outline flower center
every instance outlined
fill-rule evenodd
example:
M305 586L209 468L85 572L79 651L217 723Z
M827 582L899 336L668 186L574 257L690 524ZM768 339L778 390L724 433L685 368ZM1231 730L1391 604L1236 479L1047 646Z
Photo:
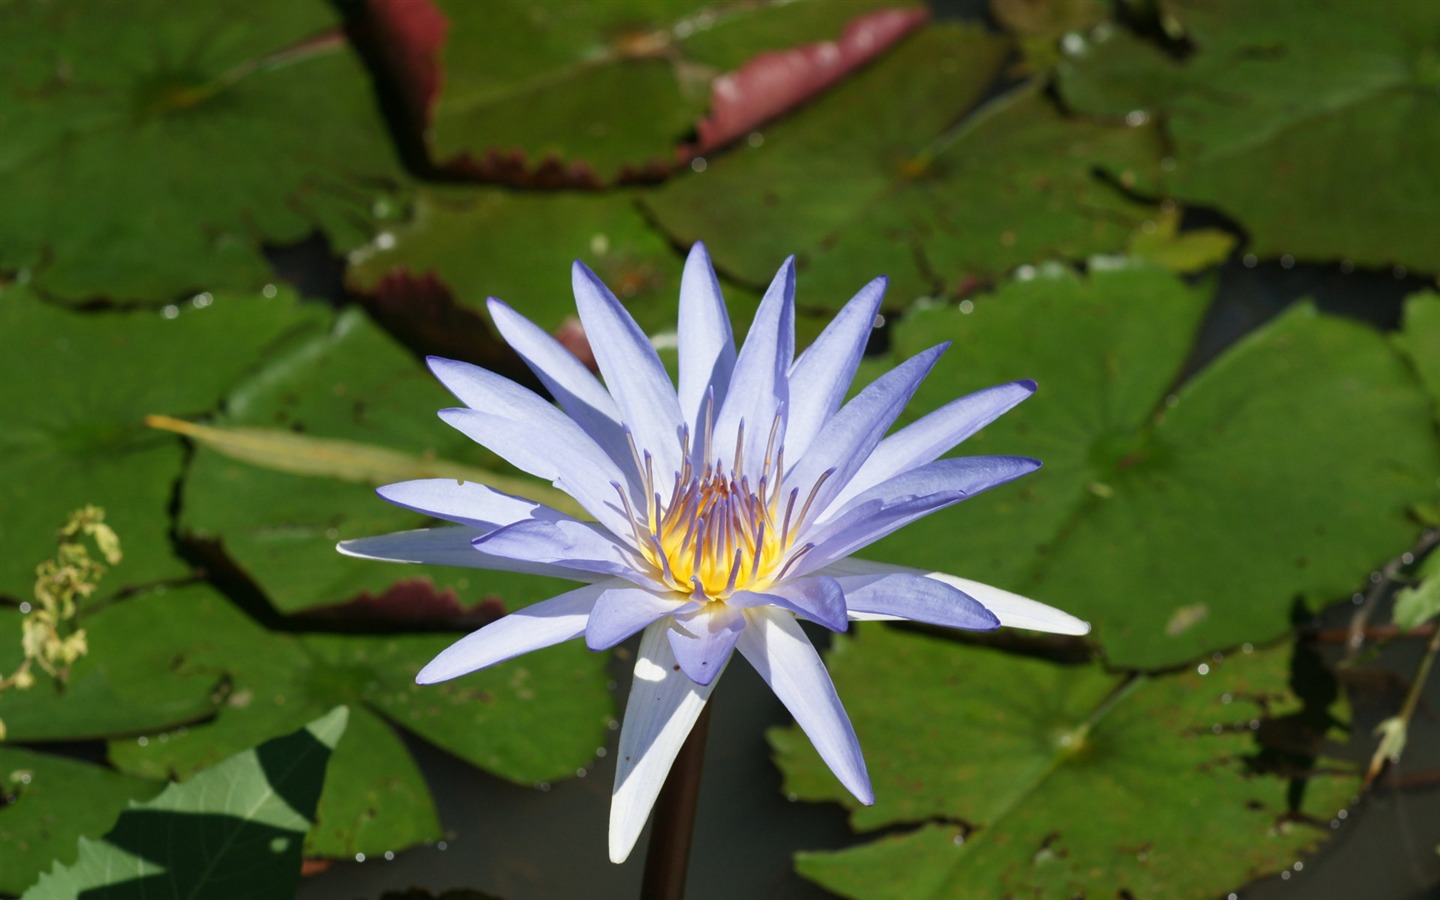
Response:
M785 574L814 545L795 546L798 532L827 473L816 482L804 504L799 504L799 488L785 492L783 448L776 446L782 423L778 415L772 426L763 464L753 484L743 468L744 424L740 424L732 463L716 458L699 471L692 464L688 434L682 434L682 469L676 473L668 501L656 490L652 456L631 446L646 494L646 509L635 510L620 486L616 485L629 517L639 551L652 568L655 578L676 592L711 601L722 601L736 591L763 591L784 578ZM709 458L710 428L707 424L702 458Z

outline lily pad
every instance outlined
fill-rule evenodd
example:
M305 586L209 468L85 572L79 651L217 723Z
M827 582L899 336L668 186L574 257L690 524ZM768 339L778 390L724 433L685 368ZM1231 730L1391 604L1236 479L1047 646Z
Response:
M1410 296L1406 301L1404 317L1404 329L1396 338L1397 344L1409 359L1434 402L1438 420L1440 420L1440 294L1435 291L1425 291Z
M212 0L145 0L139 3L5 3L0 8L0 110L7 136L0 160L0 269L20 270L49 295L81 300L100 297L140 300L170 299L191 291L257 289L270 277L260 244L292 242L318 230L340 249L363 243L404 177L378 111L369 79L346 40L333 6L318 0L257 0L243 4Z
M1022 263L1119 249L1151 210L1091 174L1101 164L1120 170L1122 183L1142 179L1158 158L1154 132L1147 128L1112 127L1064 119L1034 86L1016 89L963 118L986 94L1007 58L1010 43L973 27L937 24L914 34L884 58L791 117L763 131L763 143L712 159L704 171L672 179L644 201L656 220L679 244L705 239L718 268L744 283L765 284L778 249L796 252L806 267L807 303L834 309L877 273L890 275L890 308L902 307L917 296L958 294L978 278L993 278Z
M1132 237L1127 248L1127 255L1182 273L1190 274L1197 273L1223 262L1231 253L1239 239L1230 232L1212 228L1180 229L1181 211L1171 205L1163 208L1158 215L1142 224Z
M145 414L159 411L190 416L207 414L261 357L320 327L330 317L323 310L300 306L289 291L276 291L273 297L205 294L162 311L73 313L40 301L27 289L13 288L0 295L0 527L0 594L19 600L32 596L35 566L55 553L55 533L72 511L86 505L101 506L120 539L125 557L102 581L102 592L184 575L189 568L172 553L169 509L185 455L180 440L143 426Z
M5 796L0 811L0 853L7 861L0 869L0 892L13 896L24 891L54 862L67 866L75 861L77 837L104 833L129 802L150 799L164 787L164 783L121 774L107 768L55 755L6 745L0 747L0 788Z
M1417 568L1413 576L1415 583L1397 592L1393 614L1394 623L1403 630L1413 629L1427 621L1440 615L1440 554L1432 551Z
M262 589L279 610L286 613L344 602L363 594L379 596L398 580L429 579L437 593L452 592L470 602L484 597L499 599L512 608L562 593L569 583L526 575L444 567L401 566L343 557L334 548L339 540L425 527L426 517L388 504L364 484L261 468L234 460L203 446L197 449L182 489L180 530L190 538L210 543ZM498 459L437 419L436 411L457 403L421 364L356 310L339 318L336 328L275 357L230 395L220 424L293 430L312 436L378 445L426 459L446 459L487 468L498 465ZM413 478L435 474L418 470Z
M3 695L3 714L8 740L28 742L87 740L177 727L211 717L223 694L223 673L178 670L176 646L150 641L153 625L139 605L121 602L103 612L79 617L85 631L89 652L75 663L63 684L34 667L36 682L29 690L7 689ZM0 673L12 673L22 660L22 614L11 608L0 608Z
M1330 762L1302 783L1261 773L1259 733L1328 718L1326 709L1305 711L1289 689L1289 648L1235 654L1171 676L1112 676L1097 666L1065 666L883 627L861 626L854 637L839 637L827 661L868 759L877 797L874 807L858 807L830 777L801 732L794 728L770 733L790 791L808 800L834 799L852 808L852 822L861 831L904 824L914 827L838 853L801 853L796 860L801 874L849 898L1147 896L1209 898L1261 874L1284 868L1330 835L1324 825L1359 788L1357 775ZM1290 810L1286 795L1294 782L1302 785L1300 809ZM1301 730L1301 742L1318 748L1324 734Z
M1273 639L1288 630L1296 598L1321 601L1347 594L1375 567L1410 545L1415 528L1408 509L1436 498L1440 454L1425 395L1384 337L1367 327L1297 305L1243 340L1184 384L1175 384L1209 294L1156 270L1098 260L1086 278L1055 265L959 308L934 308L909 314L892 332L893 353L902 358L946 339L954 342L913 400L906 416L916 416L972 389L1025 376L1039 381L1037 395L961 448L967 453L1021 453L1042 459L1045 467L1022 481L916 523L874 548L875 558L953 572L1036 597L1089 620L1109 661L1123 667L1162 668L1230 646Z
M291 634L266 631L209 589L197 587L129 600L155 623L148 642L173 652L175 673L223 675L228 689L214 719L201 725L111 741L109 758L123 771L149 778L188 777L235 751L286 730L337 703L351 707L350 740L336 750L306 853L339 857L395 850L441 834L430 793L395 728L404 728L493 773L524 784L561 779L587 764L602 741L613 709L606 685L606 657L572 643L444 685L420 687L413 681L420 668L455 638L444 634L375 635Z
M340 707L295 732L234 756L182 785L172 785L155 799L126 810L103 840L80 839L78 862L48 872L26 896L30 900L55 898L145 896L203 897L221 899L292 895L298 885L303 837L315 815L315 807L330 756L346 729L347 711Z
M1401 264L1425 271L1440 271L1440 254L1433 236L1440 232L1440 174L1430 160L1440 138L1440 6L1425 0L1398 0L1381 4L1181 1L1164 5L1182 26L1195 51L1179 61L1121 28L1103 28L1080 42L1060 70L1060 89L1068 106L1092 116L1155 118L1170 136L1172 163L1159 179L1162 191L1185 203L1218 208L1242 223L1258 256L1323 260L1345 258L1366 267Z
M553 333L576 316L568 261L581 258L613 290L648 333L674 330L681 260L663 237L647 224L636 204L638 194L632 191L597 194L526 194L495 190L427 189L417 194L407 220L382 233L376 242L351 254L347 279L352 288L374 296L377 304L393 306L393 287L386 280L401 272L413 277L434 274L457 302L479 310L491 296L504 300ZM750 302L733 304L732 315L746 323L758 300L746 297ZM772 275L783 257L783 252L771 261ZM482 331L494 346L499 340Z
M532 184L597 185L661 177L681 161L681 147L712 102L712 81L725 71L739 67L754 54L838 38L849 18L890 4L868 0L843 4L797 3L726 4L693 0L628 0L603 4L543 3L507 0L478 4L454 0L421 0L401 3L378 0L370 5L385 44L383 48L403 86L413 119L422 124L427 151L433 164L491 179ZM875 39L865 54L848 61L847 68L884 49L888 41Z

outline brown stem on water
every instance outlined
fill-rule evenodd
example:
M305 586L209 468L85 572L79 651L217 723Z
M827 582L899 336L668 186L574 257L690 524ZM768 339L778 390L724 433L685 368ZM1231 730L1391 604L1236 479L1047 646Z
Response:
M1314 641L1321 644L1333 644L1362 645L1382 640L1401 639L1428 639L1437 631L1435 624L1431 621L1406 630L1392 624L1367 626L1359 631L1359 640L1355 638L1356 633L1349 628L1343 629L1333 629L1314 632L1310 637Z
M707 703L678 754L657 800L642 885L641 900L682 900L684 893L706 740L711 710Z

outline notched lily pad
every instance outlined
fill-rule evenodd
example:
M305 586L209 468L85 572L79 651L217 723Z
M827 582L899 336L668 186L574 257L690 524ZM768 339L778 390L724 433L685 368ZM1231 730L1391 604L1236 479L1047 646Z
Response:
M1393 620L1400 629L1405 630L1416 628L1432 618L1440 617L1440 554L1432 551L1414 573L1414 583L1397 592L1393 613Z
M1261 874L1287 866L1330 834L1324 825L1358 788L1358 777L1333 762L1313 764L1334 710L1305 708L1289 690L1289 648L1235 654L1175 675L1151 678L1110 675L1096 666L1066 666L979 649L885 627L859 626L856 636L838 638L827 662L865 750L877 797L874 807L858 807L832 779L802 734L793 728L770 733L790 791L807 799L835 799L852 808L852 822L861 830L913 823L916 828L836 853L801 853L796 860L801 874L846 897L868 898L1146 896L1209 898ZM1302 723L1302 743L1286 759L1301 770L1268 774L1258 734ZM1286 791L1298 784L1299 809L1290 809Z
M966 26L934 25L912 35L892 52L803 111L763 131L763 143L711 160L704 171L671 180L644 201L656 220L680 244L706 239L718 268L743 282L764 285L770 276L777 247L797 252L804 264L808 301L834 309L877 273L890 275L890 308L902 308L919 295L952 295L1021 264L1054 257L1076 257L1119 248L1150 211L1092 173L1098 165L1114 167L1125 185L1148 180L1158 157L1153 130L1066 120L1033 86L1010 92L963 118L991 87L1011 49L1007 41Z
M293 242L318 229L342 250L364 242L403 176L360 62L348 46L333 8L320 0L260 0L239 4L217 0L145 0L139 3L6 3L0 10L0 121L5 122L5 148L0 154L0 270L22 271L49 295L72 299L167 300L189 291L258 289L270 275L259 244Z
M918 392L906 416L916 416L970 390L1024 376L1038 380L1038 394L961 448L964 453L1019 453L1043 459L1044 467L1026 479L915 523L874 548L875 558L949 571L1036 597L1087 619L1108 659L1118 666L1159 669L1223 648L1272 639L1288 629L1297 597L1322 602L1347 594L1379 563L1399 553L1413 538L1412 505L1435 500L1440 454L1425 397L1410 371L1381 334L1300 304L1248 337L1183 385L1174 383L1205 308L1208 293L1156 270L1096 260L1087 278L1060 267L1044 268L964 307L927 309L906 317L892 332L893 351L900 359L945 339L955 342Z
M57 865L25 896L31 900L63 900L80 896L140 896L207 897L226 900L257 896L289 896L298 888L303 836L314 819L316 803L332 752L346 731L347 711L339 707L292 733L237 754L183 784L171 785L156 798L125 810L103 840L80 839L78 860L72 865Z
M1161 174L1160 189L1184 203L1220 208L1242 224L1257 256L1319 260L1347 258L1362 266L1404 265L1431 273L1440 268L1435 236L1440 230L1440 179L1431 149L1440 145L1440 6L1423 0L1399 0L1378 4L1182 1L1164 4L1195 50L1180 62L1120 28L1107 27L1080 41L1061 69L1059 83L1065 102L1078 112L1118 120L1131 115L1160 119L1173 147L1171 165Z
M334 549L337 541L427 526L427 518L384 502L367 485L347 479L258 467L201 445L194 455L182 491L180 530L218 565L232 564L260 586L277 608L285 613L345 602L363 594L382 595L397 581L427 579L440 598L450 591L468 603L492 597L512 608L563 592L569 583L530 576L446 567L403 566L344 557ZM436 411L457 403L421 364L356 310L340 316L335 329L275 358L230 395L221 425L289 430L320 439L347 442L360 456L368 444L405 454L418 463L412 474L387 469L384 482L437 475L427 461L454 460L488 469L499 461L436 418ZM335 458L335 471L349 470L346 458Z
M659 179L689 158L685 141L709 106L712 115L699 125L701 152L706 152L804 100L886 48L926 16L923 7L865 0L843 4L717 3L700 0L628 0L603 4L545 3L504 0L478 4L455 0L373 0L365 7L369 23L433 165L491 181L548 186L587 186ZM773 54L804 52L821 40L814 52L824 56L818 68L792 56L777 70Z
M1430 396L1434 404L1438 420L1440 420L1440 292L1425 291L1410 296L1405 303L1403 332L1396 336L1396 343L1407 357Z
M525 194L496 190L428 189L417 194L407 220L382 233L380 240L351 254L347 279L352 288L371 296L369 303L383 318L402 320L415 314L405 307L416 302L399 289L414 289L413 278L434 275L447 294L439 303L456 303L479 314L471 328L492 360L508 359L508 349L489 332L488 317L481 312L488 297L502 299L551 332L561 332L575 316L569 261L582 259L615 292L648 333L674 330L681 260L665 239L647 224L636 205L637 193L575 194ZM735 316L747 320L754 309L754 301L733 304ZM397 273L407 274L412 281L393 281ZM784 256L773 254L772 273Z
M3 716L8 740L27 742L87 740L173 728L210 717L224 693L224 673L190 671L185 648L148 641L151 626L138 607L122 601L106 612L80 616L79 625L85 629L89 652L78 659L62 682L35 668L36 682L29 690L10 689L3 692ZM12 608L0 608L0 673L13 673L23 657L21 614Z
M563 778L587 764L602 741L612 710L606 684L605 657L573 644L530 656L519 665L502 666L439 686L417 686L413 676L456 637L450 634L337 634L268 632L209 589L198 587L128 600L154 623L147 641L154 647L184 648L184 674L224 675L226 690L214 719L201 725L111 741L110 758L122 770L149 778L188 777L241 748L287 730L338 703L351 707L349 739L336 750L307 847L308 854L339 857L395 850L441 834L430 794L415 763L394 728L404 728L495 774L526 784Z
M19 600L32 596L35 566L55 553L55 533L72 511L87 505L102 506L124 549L124 559L105 576L103 592L185 575L189 567L172 553L169 509L185 455L180 440L144 426L145 414L162 411L177 415L203 415L215 409L222 396L267 354L320 329L331 318L323 310L301 306L287 289L271 297L205 294L162 311L73 313L41 301L26 289L14 288L0 295L0 332L6 345L0 361L0 527L0 594Z
M0 868L0 893L20 894L54 863L69 865L75 861L77 837L104 833L131 801L147 800L165 787L162 782L128 776L100 766L52 754L0 744L0 852L7 864Z

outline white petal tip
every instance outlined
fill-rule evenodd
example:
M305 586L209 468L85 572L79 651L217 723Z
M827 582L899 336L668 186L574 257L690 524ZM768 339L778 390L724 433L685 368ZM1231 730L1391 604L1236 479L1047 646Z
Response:
M1041 621L1030 621L1009 623L1010 627L1022 628L1047 633L1069 636L1082 636L1090 634L1091 628L1090 623L1071 617L1051 617Z
M376 559L375 554L365 551L366 538L340 541L335 546L336 551L345 556L360 559Z
M646 816L637 823L612 814L610 825L608 853L610 861L615 864L623 864L631 854L649 817L648 810Z
M618 865L629 859L629 850L624 850L611 844L611 863Z
M1059 609L987 584L938 572L927 572L926 575L955 587L977 600L998 618L1001 626L1063 635L1078 636L1088 634L1092 628L1089 623Z
M1089 623L1052 608L1046 608L1041 610L1026 610L1017 614L1000 614L1001 626L1069 636L1085 636L1092 630Z

